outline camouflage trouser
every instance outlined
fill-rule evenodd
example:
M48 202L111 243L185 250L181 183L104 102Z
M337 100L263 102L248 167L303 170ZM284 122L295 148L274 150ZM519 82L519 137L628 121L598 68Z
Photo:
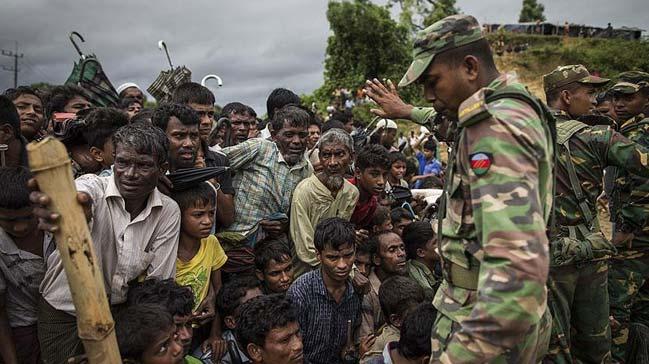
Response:
M610 308L612 317L620 323L620 327L613 327L612 336L612 352L614 359L624 363L624 359L629 330L629 323L634 322L649 325L649 252L631 254L620 254L610 262L609 282Z
M549 310L547 310L536 325L532 325L522 337L521 342L515 347L492 359L489 363L495 364L508 363L539 363L547 352L551 334L552 320ZM460 324L451 320L451 319L438 311L438 315L432 330L431 337L431 346L432 352L430 363L440 363L440 358L452 336L456 332L460 330Z
M548 282L548 303L553 319L552 335L549 352L544 361L552 363L571 363L575 362L598 363L608 363L611 359L610 347L611 335L609 322L608 271L608 261L600 261L555 267L551 267Z

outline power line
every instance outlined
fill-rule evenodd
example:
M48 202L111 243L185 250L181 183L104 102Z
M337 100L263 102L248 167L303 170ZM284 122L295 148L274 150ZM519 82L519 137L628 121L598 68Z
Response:
M24 54L18 54L18 43L16 40L15 45L15 51L11 51L3 49L1 50L1 55L11 57L15 58L14 59L14 66L12 67L2 66L2 69L6 71L13 71L14 75L14 87L15 89L18 85L18 71L19 73L18 64L18 60L19 58L23 58Z

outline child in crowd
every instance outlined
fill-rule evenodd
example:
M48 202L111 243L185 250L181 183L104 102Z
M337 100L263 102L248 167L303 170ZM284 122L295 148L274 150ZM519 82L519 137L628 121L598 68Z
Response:
M387 176L386 187L386 191L390 191L392 186L400 186L408 188L409 187L407 182L404 178L406 173L407 167L407 158L403 153L399 152L392 152L389 154L390 160L390 171Z
M382 146L375 144L370 144L361 149L356 158L355 165L355 176L349 181L359 189L360 195L350 222L354 223L357 229L368 229L378 205L378 197L384 192L386 179L385 177L390 169L390 160L388 151Z
M428 297L432 299L442 280L440 258L437 252L437 239L430 222L417 221L410 224L403 231L403 240L405 245L406 253L408 259L407 266L408 275L422 286Z
M33 364L40 363L40 349L37 333L39 286L45 273L44 252L50 245L53 249L52 235L36 228L39 220L34 216L27 183L31 175L28 170L22 167L6 167L0 169L0 363L22 363Z
M115 323L115 331L121 356L124 364L183 364L183 348L179 340L171 314L163 306L152 304L136 304L125 309L116 316Z
M293 281L293 267L291 251L287 241L269 239L265 239L257 243L254 248L256 273L259 280L263 282L264 293L269 294L278 293L285 294Z
M118 110L111 108L96 108L89 112L85 119L86 126L83 129L83 136L87 143L89 148L89 153L96 162L101 165L101 169L100 176L112 174L110 169L113 163L113 144L112 135L122 126L128 124L129 120L128 116L124 113Z
M181 227L176 264L176 280L180 285L191 287L194 297L193 317L202 325L212 322L208 340L211 342L221 336L219 320L214 318L215 314L215 298L221 287L221 274L220 269L228 259L215 235L210 235L214 221L215 209L215 190L206 182L202 182L194 187L186 190L172 192L172 198L178 203L181 213Z
M196 363L196 359L189 356L192 347L194 318L192 315L192 308L194 305L194 296L190 288L180 286L172 279L159 280L157 279L148 279L142 282L133 284L129 289L128 293L127 302L128 307L136 306L144 304L150 304L159 305L164 308L172 317L172 321L175 326L175 332L177 339L183 348L182 353L187 363Z
M354 264L357 271L366 277L370 275L372 268L373 263L371 259L372 255L372 249L371 244L367 243L357 244L356 249L355 260Z
M387 343L399 340L399 330L404 319L409 311L425 300L424 291L417 283L408 277L398 276L394 276L385 280L381 285L379 291L379 301L386 323L376 332L375 339L372 346L368 348L362 348L361 351L368 349L361 362L365 362L374 356L380 356Z
M419 162L419 173L417 176L413 177L411 181L415 181L415 189L438 187L436 188L441 188L443 184L440 177L443 175L443 168L441 162L436 157L437 146L435 141L431 136L423 143L423 152L417 152L416 157Z
M389 231L393 230L393 226L391 218L391 212L389 208L384 206L378 206L372 218L370 228L370 232L373 236L382 232Z
M254 298L242 305L240 319L236 331L236 336L253 364L261 364L304 363L304 358L302 337L298 317L298 309L282 295L268 295Z
M245 275L234 278L225 283L222 290L217 294L216 301L217 308L222 319L223 331L222 337L228 347L232 347L237 350L229 350L221 359L220 364L226 364L239 363L243 364L250 363L243 346L239 345L234 333L237 326L238 317L242 305L249 300L262 295L261 283L254 277ZM237 358L232 357L237 355ZM193 353L196 355L200 353Z
M391 210L390 215L392 222L393 227L392 231L397 235L402 236L404 228L412 223L414 219L410 211L402 207L398 207Z
M390 342L386 344L380 356L375 356L364 364L428 364L432 353L431 336L432 329L437 315L437 311L431 303L426 302L420 304L413 309L406 316L402 321L399 340Z

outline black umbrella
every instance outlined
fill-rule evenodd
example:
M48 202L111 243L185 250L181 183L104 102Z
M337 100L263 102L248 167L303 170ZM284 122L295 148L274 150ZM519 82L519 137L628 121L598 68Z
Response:
M112 107L117 106L119 99L117 92L105 73L101 65L94 54L86 55L81 50L74 40L73 36L78 37L82 42L86 42L78 32L74 31L70 33L69 38L80 56L79 63L75 62L72 71L65 84L73 84L82 87L87 93L91 101L97 106Z
M168 174L167 176L173 184L172 191L180 191L188 189L195 186L200 183L219 176L229 171L229 167L207 167L203 168L196 168L180 169Z

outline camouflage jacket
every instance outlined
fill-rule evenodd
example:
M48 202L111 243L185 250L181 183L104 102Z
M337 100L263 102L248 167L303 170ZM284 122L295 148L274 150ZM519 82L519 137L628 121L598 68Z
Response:
M616 223L616 229L627 232L633 232L642 241L640 246L634 241L635 248L649 248L649 179L646 177L636 176L624 171L618 170L616 175L614 197L619 207L617 210L615 219ZM643 146L649 149L649 119L641 114L627 121L621 125L619 132L630 140ZM647 161L647 156L645 153L643 156L645 164Z
M446 207L440 247L444 265L444 280L435 297L434 304L438 311L460 325L460 329L453 333L441 358L442 362L463 363L488 362L520 344L531 326L539 323L547 310L548 244L546 228L552 205L552 183L553 145L549 127L527 102L511 98L497 100L486 104L485 99L487 93L506 88L515 88L520 93L526 93L525 87L512 75L501 75L486 88L482 89L461 104L459 110L459 133L455 160L449 164L448 178ZM477 289L461 288L452 269L458 268L478 272Z
M606 126L587 126L574 134L569 140L570 153L575 170L585 197L585 201L593 217L597 216L596 200L602 192L603 169L609 166L614 166L633 174L649 178L649 162L648 157L649 149L633 142L611 128ZM581 224L587 224L581 211L570 181L566 165L568 157L564 148L560 147L556 149L558 157L556 193L555 202L555 217L557 226L573 226ZM565 127L572 118L564 111L552 110L557 122L557 129L559 130ZM593 219L593 231L599 231L598 220Z

